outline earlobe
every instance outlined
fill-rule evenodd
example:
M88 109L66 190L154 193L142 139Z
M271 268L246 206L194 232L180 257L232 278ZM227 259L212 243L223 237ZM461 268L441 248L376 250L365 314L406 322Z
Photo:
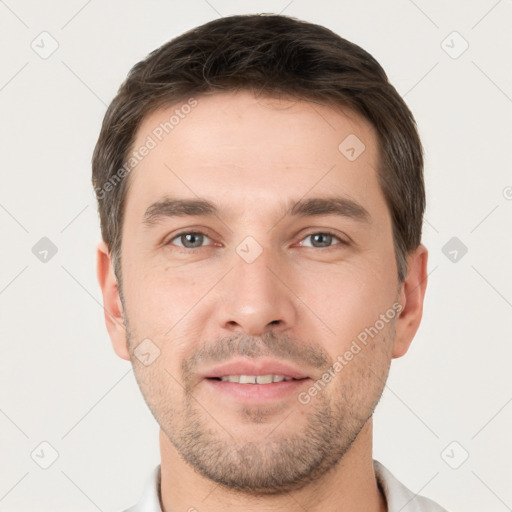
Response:
M124 322L123 310L116 278L113 269L111 255L105 242L102 240L97 247L97 278L102 291L105 322L114 349L117 355L123 359L130 360L129 349L128 351L126 330Z
M402 306L402 310L397 317L394 342L392 356L394 358L402 357L407 351L419 327L422 318L424 298L427 284L427 273L428 251L424 245L420 244L407 258L408 263L407 276L401 287L400 292L399 301Z

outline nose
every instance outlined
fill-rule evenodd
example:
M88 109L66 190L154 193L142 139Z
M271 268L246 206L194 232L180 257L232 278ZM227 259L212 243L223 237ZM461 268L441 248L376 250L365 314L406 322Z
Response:
M234 267L222 282L222 287L219 291L222 295L221 305L218 311L220 327L225 330L232 332L242 331L251 336L261 336L270 330L281 332L291 327L297 319L297 312L296 307L299 301L293 292L293 284L289 275L279 264L276 257L271 256L270 250L264 250L260 256L253 262L249 263L238 257L234 258Z

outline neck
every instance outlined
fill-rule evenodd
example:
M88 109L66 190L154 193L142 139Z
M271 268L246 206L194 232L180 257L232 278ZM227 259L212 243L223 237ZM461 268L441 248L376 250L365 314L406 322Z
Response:
M350 448L336 466L317 480L297 490L282 494L251 496L234 492L202 476L183 460L166 435L160 429L161 473L161 499L163 512L191 511L230 512L245 510L259 511L316 512L354 512L363 510L371 512L387 512L385 499L378 487L373 466L372 451L372 417L363 428Z

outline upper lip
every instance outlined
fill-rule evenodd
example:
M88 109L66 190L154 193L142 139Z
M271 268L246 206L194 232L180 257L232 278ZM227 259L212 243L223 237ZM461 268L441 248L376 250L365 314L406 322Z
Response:
M280 375L299 379L308 378L308 375L302 371L286 363L275 360L264 359L256 360L233 360L211 368L202 373L202 378L210 378L234 375L254 375L258 376L265 375Z

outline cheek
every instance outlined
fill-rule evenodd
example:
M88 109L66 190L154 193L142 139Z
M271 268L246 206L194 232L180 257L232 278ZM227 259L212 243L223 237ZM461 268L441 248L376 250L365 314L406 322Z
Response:
M212 275L203 277L196 275L192 276L184 271L179 272L167 270L161 268L141 271L140 269L126 276L125 303L131 331L135 344L146 338L150 339L158 345L162 353L161 361L166 361L166 367L176 369L181 357L189 345L201 335L201 329L205 326L197 319L207 301L200 302L202 298L215 282Z
M170 303L176 303L173 297L178 296L182 296L194 288L196 281L186 269L182 270L173 270L167 268L160 263L153 262L148 258L134 258L124 273L126 295L132 297L133 302L136 303L137 309L143 310L152 316L152 312L159 313L166 310L170 307ZM177 304L182 304L179 300Z
M368 263L362 263L342 267L338 269L330 268L323 272L316 272L307 277L305 272L297 282L300 286L298 296L302 299L306 313L304 318L309 318L308 323L314 322L321 329L325 331L330 346L329 351L336 350L337 354L361 332L366 328L373 326L380 316L390 309L396 297L395 289L389 277L391 270L383 265L379 266Z

